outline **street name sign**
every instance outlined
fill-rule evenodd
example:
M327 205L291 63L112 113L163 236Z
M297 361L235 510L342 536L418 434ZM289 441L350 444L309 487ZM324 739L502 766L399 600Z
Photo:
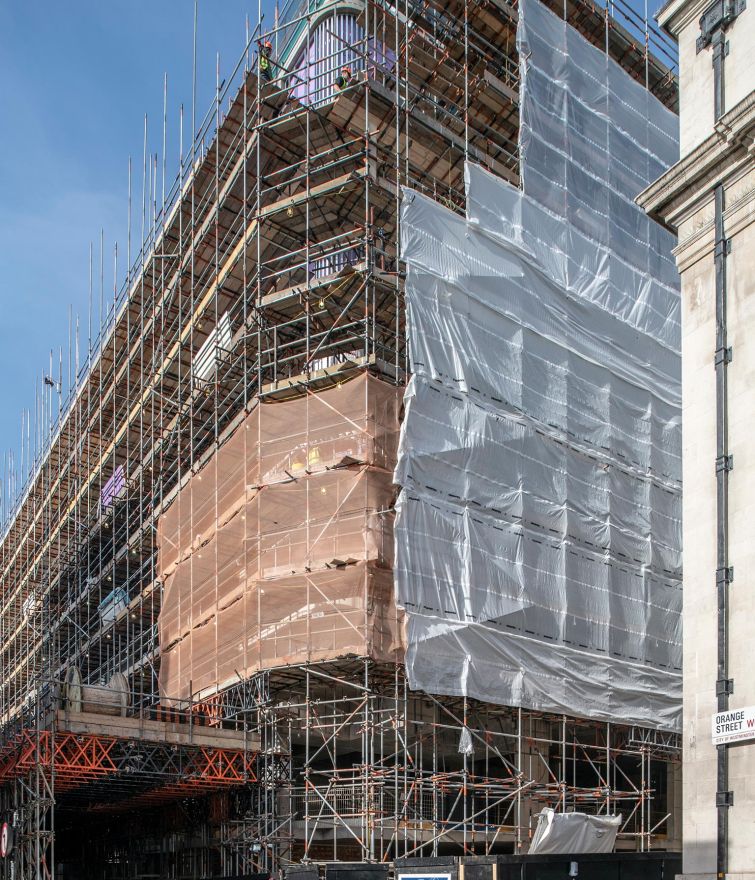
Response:
M720 745L744 740L755 739L755 706L738 709L733 709L712 714L712 740L714 745Z

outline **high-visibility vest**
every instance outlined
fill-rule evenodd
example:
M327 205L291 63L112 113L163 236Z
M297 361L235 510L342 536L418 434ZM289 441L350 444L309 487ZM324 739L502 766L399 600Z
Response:
M260 54L259 60L259 64L260 70L264 71L268 69L270 64L269 59L266 55Z

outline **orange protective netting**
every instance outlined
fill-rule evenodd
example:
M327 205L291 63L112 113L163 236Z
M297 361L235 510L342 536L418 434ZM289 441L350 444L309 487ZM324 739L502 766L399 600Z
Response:
M368 656L378 660L397 659L401 650L400 626L393 598L393 492L391 474L395 460L402 390L364 374L335 388L283 402L259 404L198 474L193 476L158 522L158 568L164 587L162 608L158 622L161 651L160 686L162 696L181 700L204 695L265 667L352 655Z

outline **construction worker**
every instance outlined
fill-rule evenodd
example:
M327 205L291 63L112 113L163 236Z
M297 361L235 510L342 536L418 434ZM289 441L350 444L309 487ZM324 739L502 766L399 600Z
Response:
M271 59L272 51L272 43L267 40L259 44L259 75L261 80L267 83L271 82L273 78L273 63Z
M352 84L353 80L352 69L348 66L344 66L335 81L335 86L338 92L342 91Z

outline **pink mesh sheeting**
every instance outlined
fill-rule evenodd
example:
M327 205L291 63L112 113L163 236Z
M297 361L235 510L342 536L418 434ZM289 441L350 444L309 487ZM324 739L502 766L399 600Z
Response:
M188 481L158 523L158 563L164 590L158 625L161 650L160 689L165 698L181 699L206 695L257 670L284 664L354 655L392 661L401 654L400 628L393 598L393 491L391 476L395 458L402 390L365 374L336 388L283 402L258 405L199 473Z
M391 572L363 562L352 567L299 574L270 581L254 581L248 585L243 594L204 623L191 630L163 653L160 676L162 694L183 698L205 696L261 669L283 665L330 659L347 655L368 656L376 660L391 661L399 658L401 651L400 625L393 601L393 581Z

